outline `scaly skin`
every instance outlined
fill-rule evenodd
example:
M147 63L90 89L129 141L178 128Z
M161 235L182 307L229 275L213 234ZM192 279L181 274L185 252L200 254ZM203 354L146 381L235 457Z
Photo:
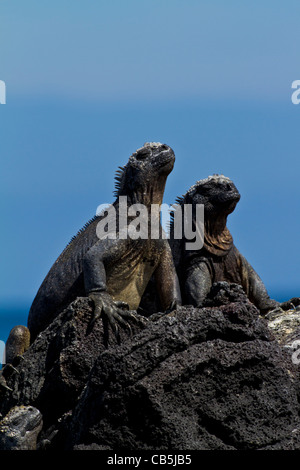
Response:
M150 231L148 239L121 239L118 224L116 239L103 238L99 239L96 232L97 224L108 215L104 214L94 217L70 242L55 262L40 287L31 307L28 318L28 325L32 343L40 332L44 330L64 308L79 296L88 296L94 301L94 310L92 325L101 316L105 322L110 324L117 338L119 338L119 326L130 328L129 321L136 317L129 311L137 309L144 291L150 278L153 274L164 310L182 303L177 276L168 242L161 236L157 239L150 239ZM124 167L120 169L117 176L116 199L113 205L118 215L119 207L119 196L127 196L128 206L139 203L144 205L150 210L151 204L161 205L167 177L173 168L175 160L174 152L169 146L158 143L147 143L142 148L133 153ZM132 215L128 221L134 220Z
M235 246L231 235L226 225L228 216L235 208L240 198L240 194L232 181L223 175L214 175L204 180L200 180L188 190L186 194L177 200L178 205L192 204L194 210L196 204L204 204L204 244L200 250L185 250L185 239L179 240L174 239L174 224L171 224L171 237L170 242L177 271L179 275L184 303L201 307L214 282L223 281L236 283L242 286L250 300L255 304L263 315L281 304L270 298L262 281L253 268ZM195 225L195 217L193 220Z
M0 422L0 450L36 450L37 444L37 438L42 428L43 423L41 414L39 410L31 406L14 406Z

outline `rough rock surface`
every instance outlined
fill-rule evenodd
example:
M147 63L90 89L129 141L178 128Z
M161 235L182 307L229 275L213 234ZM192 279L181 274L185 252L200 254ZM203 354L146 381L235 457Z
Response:
M280 308L274 310L270 312L265 316L268 321L269 328L273 331L274 335L280 344L286 347L292 347L293 341L300 341L300 305L296 308L285 311Z
M0 411L4 417L13 406L28 405L36 407L43 416L43 428L38 439L38 448L56 449L97 449L101 450L172 449L190 450L195 449L300 449L299 416L299 380L298 367L291 361L291 357L276 339L266 320L260 317L255 306L249 302L241 287L221 282L213 288L204 308L199 309L189 306L182 307L168 315L142 321L135 327L131 339L124 330L121 345L117 345L113 337L108 348L103 347L103 331L101 321L91 332L88 325L93 310L88 298L78 298L39 336L24 355L24 359L17 367L19 374L12 372L6 379L13 392L1 391Z
M0 450L36 450L38 435L42 428L42 416L39 410L31 406L17 406L12 408L2 421L0 421Z
M300 367L300 305L289 310L285 311L280 308L278 308L270 312L266 317L270 329L272 330L275 337L286 353L291 359L294 364Z
M23 361L18 365L14 364L18 373L9 371L6 380L9 387L13 389L12 394L1 390L0 403L0 411L2 415L14 405L32 405L38 408L43 414L44 427L53 422L53 419L60 417L62 413L73 406L86 383L89 372L99 354L105 351L103 326L100 320L91 330L90 323L92 316L92 300L85 298L78 298L56 318L50 326L41 333L23 356ZM112 334L109 341L112 347L117 347L116 338ZM126 340L127 332L121 330L121 340ZM136 327L132 324L134 333Z

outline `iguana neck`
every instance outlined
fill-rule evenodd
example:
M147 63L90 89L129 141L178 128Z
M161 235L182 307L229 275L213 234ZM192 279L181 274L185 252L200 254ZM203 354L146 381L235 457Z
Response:
M231 248L233 244L233 240L231 235L226 225L227 219L227 215L223 214L219 216L215 214L213 217L205 217L205 221L204 224L205 228L204 239L204 246L208 252L214 255L219 256L224 256L228 253Z
M146 182L143 188L134 189L134 190L127 194L129 204L135 204L137 203L145 205L149 210L152 204L156 204L160 205L162 204L166 180L165 178L159 178L155 181Z
M126 196L127 210L135 204L141 204L146 207L146 212L139 213L139 209L137 212L138 215L128 212L127 221L128 224L136 218L145 216L147 217L146 222L148 226L148 233L151 233L152 228L152 224L160 230L157 235L158 237L162 236L160 209L162 202L166 180L161 180L157 179L157 181L149 183L148 182L141 188L135 188L129 192L129 190L122 196ZM118 212L120 208L120 200L118 197L114 204ZM119 230L118 224L116 229ZM139 220L144 220L143 218Z

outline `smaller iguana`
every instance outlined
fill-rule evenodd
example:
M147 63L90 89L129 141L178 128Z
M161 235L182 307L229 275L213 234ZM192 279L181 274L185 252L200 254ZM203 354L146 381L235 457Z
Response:
M43 425L42 415L38 409L32 406L14 406L0 422L0 450L36 450L37 446L37 439Z
M106 326L108 322L119 340L119 326L130 328L128 321L136 319L131 311L137 309L144 291L152 275L156 278L156 288L165 312L181 304L180 288L168 240L164 237L160 221L159 212L152 211L152 206L158 208L162 203L166 180L174 165L175 157L173 150L167 145L159 143L147 143L132 154L124 167L119 167L116 178L115 201L112 205L116 215L116 238L103 237L99 238L97 231L98 223L106 218L109 226L109 216L104 212L87 223L70 242L55 262L40 287L30 309L28 320L28 330L25 326L12 331L8 339L11 357L24 353L23 342L28 344L29 332L31 344L38 334L46 328L63 309L79 296L89 296L94 302L94 310L91 326L101 315ZM119 218L121 196L126 196L126 211L128 210L128 225L136 218L129 210L134 204L141 205L148 210L149 217L147 223L149 227L148 237L135 239L128 236L121 237ZM151 216L155 213L159 231L157 238L151 238ZM5 388L3 375L2 381Z
M203 247L199 250L188 250L185 248L186 238L174 239L174 218L170 225L170 242L175 264L179 277L183 299L183 303L201 307L214 282L225 281L238 284L242 286L250 301L255 304L263 315L281 304L270 298L261 279L250 264L234 245L232 236L226 225L228 215L233 212L240 198L240 194L234 184L229 178L222 175L214 175L198 181L183 196L178 198L176 202L183 209L184 204L191 204L193 208L193 230L196 230L195 210L196 204L204 204L204 240Z

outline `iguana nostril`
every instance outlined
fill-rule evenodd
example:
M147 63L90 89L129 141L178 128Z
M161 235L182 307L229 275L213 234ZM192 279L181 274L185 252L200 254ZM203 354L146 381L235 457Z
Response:
M149 154L149 151L140 151L140 152L136 154L136 159L138 160L142 160L146 159Z

